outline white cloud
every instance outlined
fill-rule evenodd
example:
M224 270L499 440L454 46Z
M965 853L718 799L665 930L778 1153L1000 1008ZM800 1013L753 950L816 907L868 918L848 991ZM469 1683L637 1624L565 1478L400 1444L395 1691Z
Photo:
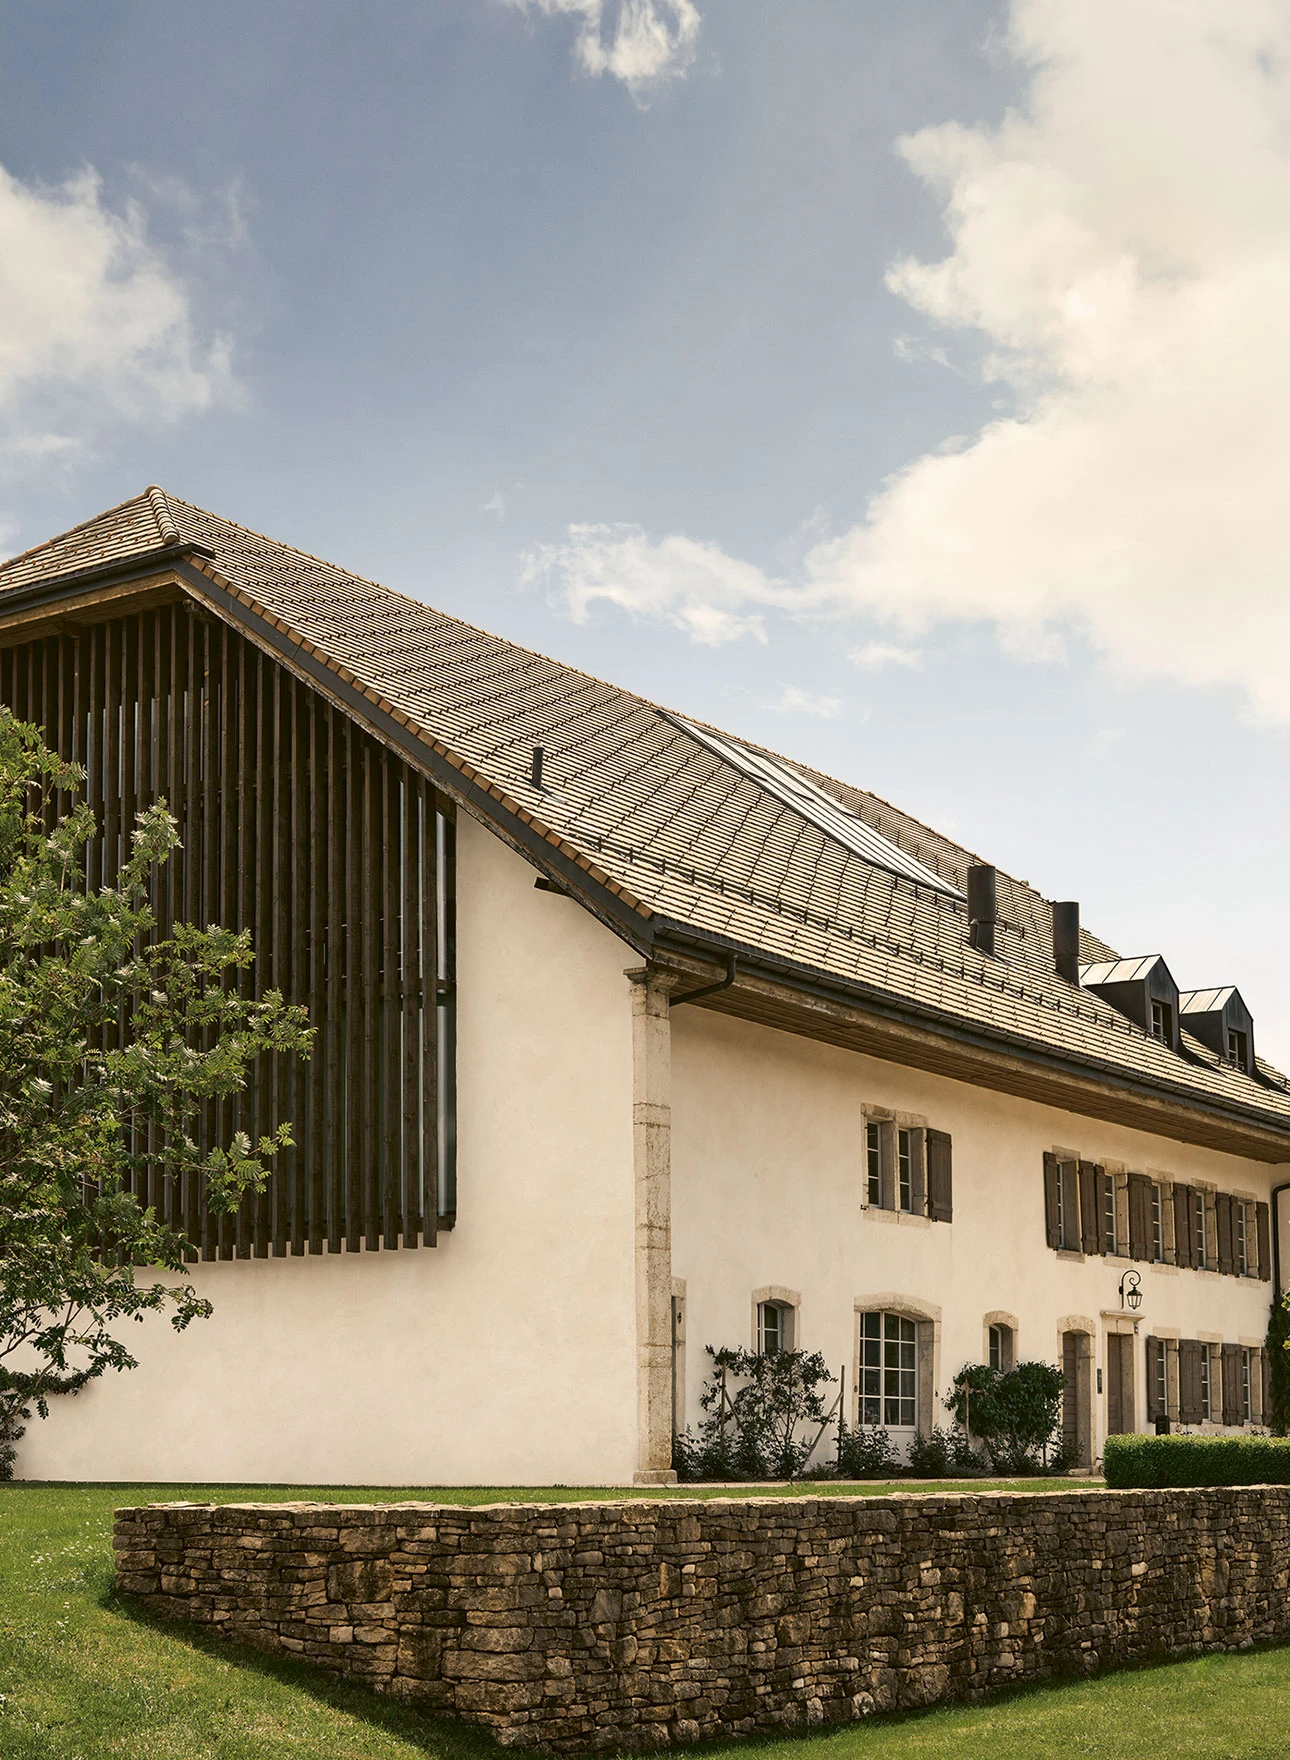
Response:
M638 526L570 525L565 543L540 546L525 558L522 582L547 584L577 622L585 622L592 603L604 600L639 618L671 623L702 644L716 645L746 636L765 642L762 608L795 606L800 595L755 567L732 557L716 545L674 534L654 543Z
M851 533L815 549L807 561L812 599L880 614L911 632L944 618L992 618L1015 652L1052 654L1055 631L1078 628L1125 671L1241 689L1257 718L1290 721L1290 524L1284 512L1290 473L1290 9L1271 0L1013 0L1008 44L1029 77L1025 101L995 128L941 125L901 142L906 160L942 203L951 249L941 262L897 264L889 284L936 324L984 338L984 373L1010 390L1013 414L990 422L963 450L927 454L888 482Z
M779 699L768 707L776 712L785 713L803 713L824 719L833 719L842 707L842 700L832 696L812 694L794 686L785 685L781 689Z
M866 670L878 670L892 665L915 669L922 668L922 653L920 649L900 646L892 643L875 640L866 643L849 652L847 658L854 664Z
M683 74L692 59L702 19L693 0L600 0L506 0L520 10L537 10L546 16L567 15L578 21L574 50L576 65L592 76L607 74L622 81L636 95L663 80Z
M479 512L494 514L499 521L504 519L506 515L506 504L505 499L500 489L495 489L489 499L480 506Z
M53 189L25 184L0 167L0 447L12 456L44 457L78 448L107 420L172 417L209 407L230 393L232 380L227 339L198 337L186 286L148 236L143 211L132 202L117 213L105 204L100 179L88 169Z

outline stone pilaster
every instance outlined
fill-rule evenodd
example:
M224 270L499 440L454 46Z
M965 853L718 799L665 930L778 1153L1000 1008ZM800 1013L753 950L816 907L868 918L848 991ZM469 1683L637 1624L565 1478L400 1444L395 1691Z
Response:
M633 1015L633 1107L638 1428L636 1484L674 1484L672 1465L671 1305L672 1285L670 1223L671 1085L669 989L672 981L649 969L631 973Z

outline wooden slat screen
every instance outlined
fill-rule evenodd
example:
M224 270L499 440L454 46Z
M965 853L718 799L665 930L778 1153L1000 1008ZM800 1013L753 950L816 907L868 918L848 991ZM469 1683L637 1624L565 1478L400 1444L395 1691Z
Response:
M452 810L427 780L239 634L182 603L0 649L0 697L19 717L40 726L50 747L88 767L87 794L101 830L86 850L86 878L93 887L115 881L138 812L163 797L179 823L181 845L154 882L159 937L180 920L251 930L256 959L246 982L255 995L273 987L307 1008L316 1033L312 1059L262 1057L243 1096L208 1107L199 1136L208 1141L242 1127L254 1138L289 1118L296 1144L275 1160L266 1191L223 1219L207 1213L195 1182L153 1172L140 1194L212 1259L430 1245L455 1210L455 1123L443 1110L452 1097L454 923Z

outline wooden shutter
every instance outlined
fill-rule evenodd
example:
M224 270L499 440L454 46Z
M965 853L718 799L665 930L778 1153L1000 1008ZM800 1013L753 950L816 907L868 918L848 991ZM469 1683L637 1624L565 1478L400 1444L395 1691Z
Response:
M1043 1157L1045 1209L1047 1243L1050 1248L1057 1249L1061 1244L1058 1211L1058 1197L1059 1167L1056 1155L1046 1151Z
M932 1220L949 1223L952 1219L952 1142L950 1134L940 1130L928 1129L925 1135L927 1187L927 1211Z
M1239 1345L1224 1343L1221 1348L1222 1372L1222 1421L1224 1425L1236 1426L1243 1423L1241 1378L1242 1370L1242 1350Z
M1067 1332L1062 1335L1062 1366L1064 1379L1063 1396L1063 1434L1069 1444L1078 1444L1078 1342L1075 1333Z
M1162 1341L1150 1335L1145 1342L1146 1385L1145 1392L1145 1416L1148 1421L1154 1421L1166 1415L1164 1410L1159 1407L1157 1390L1158 1364L1163 1347Z
M1273 1419L1272 1402L1272 1370L1271 1353L1269 1349L1265 1348L1259 1352L1260 1363L1261 1401L1261 1420L1263 1424L1270 1427Z
M1102 1227L1102 1170L1089 1161L1079 1162L1079 1187L1082 1248L1085 1254L1101 1254L1104 1250Z
M1270 1239L1270 1217L1269 1204L1259 1201L1255 1207L1256 1225L1257 1275L1261 1280L1270 1281L1272 1273Z
M1235 1251L1235 1233L1233 1213L1233 1200L1230 1194L1220 1192L1215 1195L1215 1204L1218 1258L1218 1270L1223 1274L1234 1275L1237 1270Z
M1199 1341L1184 1339L1179 1343L1179 1420L1185 1424L1199 1424L1203 1417L1201 1378L1201 1354L1204 1347Z
M1107 1434L1122 1434L1127 1427L1124 1422L1123 1404L1124 1386L1124 1361L1121 1335L1114 1333L1107 1335L1107 1366L1106 1385L1107 1407Z
M1152 1230L1151 1226L1152 1190L1151 1182L1145 1175L1131 1172L1128 1177L1129 1244L1130 1256L1135 1260L1147 1260L1150 1256Z
M1190 1186L1175 1183L1173 1190L1175 1233L1175 1264L1181 1267L1192 1267L1195 1263L1194 1220L1194 1192Z

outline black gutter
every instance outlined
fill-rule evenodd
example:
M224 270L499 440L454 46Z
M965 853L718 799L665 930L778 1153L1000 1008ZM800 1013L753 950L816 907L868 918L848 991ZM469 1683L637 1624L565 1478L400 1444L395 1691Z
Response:
M669 998L669 1006L674 1007L700 999L728 989L734 984L737 973L737 956L732 954L727 957L727 969L725 977L721 980Z
M1093 1076L1104 1082L1110 1077L1121 1091L1158 1100L1179 1101L1225 1125L1266 1128L1285 1138L1290 1159L1290 1119L1247 1109L1235 1110L1186 1088L1127 1073L1120 1067L1074 1053L1062 1053L984 1026L965 1024L960 1017L923 1005L909 1002L857 981L821 978L814 970L714 934L702 933L672 919L655 920L655 958L669 951L683 957L711 960L736 956L743 974L788 986L815 999L850 1008L861 1007L867 1014L905 1028L926 1031L969 1048L993 1053L1004 1052L1035 1067L1066 1075Z
M57 605L60 601L77 597L86 586L112 579L124 581L149 576L161 568L180 564L192 554L213 557L214 552L194 540L181 540L132 557L97 564L52 580L5 588L0 574L0 625L11 612L29 609L46 609Z

